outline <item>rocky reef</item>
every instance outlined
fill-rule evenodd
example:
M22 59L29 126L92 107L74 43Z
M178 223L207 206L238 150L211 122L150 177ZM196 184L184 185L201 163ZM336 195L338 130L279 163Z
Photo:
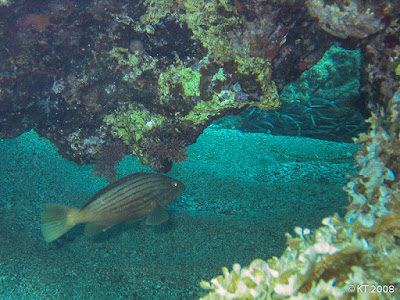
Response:
M5 46L0 48L0 137L6 140L32 129L55 144L63 156L80 164L97 163L99 174L111 179L114 164L127 154L133 154L143 163L160 172L167 172L174 162L185 160L187 146L195 142L197 138L211 122L225 115L235 115L248 108L275 110L280 104L278 95L288 83L295 81L300 75L318 62L328 48L335 44L347 49L360 48L363 56L360 88L365 99L374 102L387 103L398 86L396 81L399 49L398 7L388 1L327 1L311 0L273 1L236 1L216 0L186 1L146 0L123 3L116 1L83 1L61 0L29 2L8 0L0 3L0 43Z
M235 116L226 116L213 122L213 126L239 130L245 132L253 132L284 136L297 136L350 143L354 137L368 129L365 119L370 117L367 100L361 97L359 90L360 84L360 77L361 55L359 49L353 50L346 50L337 46L331 46L319 62L311 68L303 72L299 79L285 86L280 95L281 106L277 110L263 111L256 108L248 109Z
M355 158L361 170L346 186L350 202L346 216L342 218L336 215L324 219L323 226L315 230L295 228L296 236L287 235L287 248L280 258L275 257L265 261L258 259L245 268L235 264L231 271L224 267L222 275L200 284L209 294L203 299L240 298L252 299L283 298L387 299L400 297L399 282L400 192L399 188L400 150L400 46L399 3L394 1L326 0L247 0L196 0L145 0L124 2L108 0L55 0L47 1L1 0L0 6L0 139L10 139L32 129L55 144L63 156L79 164L96 164L96 170L111 181L115 178L113 165L129 153L158 172L167 172L174 162L183 161L187 156L185 148L194 142L211 122L225 115L236 115L248 108L274 110L280 105L278 94L318 62L332 45L361 52L360 88L361 98L371 109L370 130L354 140L361 146Z
M249 266L245 267L235 264L231 271L223 267L223 274L209 281L202 281L201 286L211 292L201 299L283 299L289 297L296 299L397 299L400 295L399 285L400 251L398 242L400 235L400 183L399 179L400 163L400 125L399 121L400 111L400 89L385 108L378 109L369 120L370 126L369 132L359 136L354 142L363 145L354 157L361 169L357 175L349 181L345 189L348 193L350 202L347 213L344 219L336 215L323 219L323 226L315 230L304 228L295 228L296 236L287 235L287 247L280 258L274 257L266 261L255 259Z

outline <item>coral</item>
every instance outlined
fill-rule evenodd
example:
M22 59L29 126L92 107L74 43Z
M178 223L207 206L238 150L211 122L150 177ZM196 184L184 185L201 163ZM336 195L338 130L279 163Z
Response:
M303 71L313 66L334 42L352 49L360 44L368 55L364 63L364 71L374 75L363 82L369 85L367 89L390 95L397 87L394 83L398 62L397 51L398 37L396 24L398 9L395 3L374 4L370 1L359 1L356 14L361 23L356 23L347 12L356 10L352 2L346 7L346 1L324 1L319 21L327 29L326 20L332 21L332 30L353 38L341 41L323 31L309 12L321 2L310 0L307 8L304 0L269 1L185 0L151 0L119 2L115 1L89 1L77 6L69 1L42 1L40 6L33 10L29 1L0 1L0 44L9 46L0 48L0 110L2 114L0 125L1 138L11 138L31 129L56 144L63 156L80 164L91 164L100 156L102 145L95 149L94 137L106 136L104 144L112 143L112 131L115 138L122 136L129 152L138 156L143 163L155 160L140 144L142 139L152 138L165 142L177 138L186 146L195 142L197 138L212 121L227 114L237 114L249 107L271 110L279 105L278 90L297 79ZM370 21L371 30L376 33L363 41L356 40L364 34L352 34L358 30L370 32L362 26L366 20ZM345 25L328 16L331 12L347 21ZM143 120L127 121L127 112L131 112ZM142 133L139 124L150 125L151 130L145 126ZM109 126L104 126L104 120L108 120ZM377 25L377 20L384 20Z
M23 21L20 23L24 26L29 26L29 25L33 27L33 29L40 31L45 31L48 27L52 25L50 21L50 16L46 16L34 13L29 14L25 15Z
M180 120L187 120L193 122L194 125L198 125L204 123L205 120L211 119L216 116L222 115L223 111L228 109L241 108L251 106L259 107L263 109L272 109L277 106L277 102L274 103L273 100L275 95L274 93L270 94L272 99L262 99L262 101L240 101L241 92L235 92L231 90L223 90L219 93L215 93L211 101L199 101L193 109L185 116Z
M149 34L154 34L156 25L163 19L165 19L174 9L174 2L167 0L144 0L144 4L147 8L146 13L141 16L139 21L134 25L135 31L140 32L145 32ZM129 21L128 24L132 22L133 21Z
M119 139L114 139L111 143L104 146L100 151L94 163L93 170L92 170L97 177L104 177L110 182L117 180L116 171L115 165L119 162L125 157L126 149L126 145Z
M88 136L90 137L85 137L84 130L79 129L73 132L67 137L67 141L69 142L72 154L79 157L81 153L87 153L88 155L92 155L98 153L105 142L105 138L106 134L100 130L97 130L94 135Z
M398 22L398 17L395 17L381 34L372 36L369 43L362 48L364 59L362 66L363 75L362 78L362 87L361 91L364 97L371 101L385 103L389 101L400 86L399 75L395 74L400 61L400 25ZM374 96L378 94L378 98Z
M135 79L140 76L144 72L155 68L158 60L156 58L146 55L142 52L138 51L130 54L129 49L121 47L114 47L109 53L110 58L116 58L118 62L118 65L123 66L127 66L131 67L131 73L128 77L124 77L125 80L130 79Z
M184 161L188 156L186 149L186 145L176 137L169 137L163 140L157 137L153 138L151 137L141 141L140 145L151 158L150 159L149 164L152 169L161 172L166 172L171 166L173 162L180 163Z
M232 62L236 64L237 72L243 75L250 75L254 76L261 86L261 94L262 102L271 96L275 87L271 82L271 67L268 61L263 58L264 53L257 53L259 56L251 56L248 50L248 45L237 41L241 33L237 30L231 28L240 28L242 21L234 5L229 4L227 1L218 0L208 1L200 0L202 1L176 1L178 8L186 12L183 14L174 14L174 17L183 22L191 29L193 34L192 39L199 40L208 51L208 55L200 60L202 62L216 62L220 64L227 62ZM163 74L159 85L164 86L166 79L169 83L174 82L180 82L183 86L186 95L199 95L198 85L200 78L200 74L195 70L181 66L184 62L180 62L179 58L175 58L175 63L168 68L167 72ZM159 18L164 17L164 12L159 17L155 18L145 17L141 22L143 26L148 26L147 21L151 21L152 26L158 25ZM166 9L164 2L152 1L146 1L149 8L159 7L159 11ZM233 77L231 68L227 67L223 70L228 76ZM271 109L270 105L260 105L262 109ZM228 17L220 13L221 9L227 12ZM254 41L257 37L257 33L250 36ZM236 36L236 44L232 43L231 38ZM146 15L151 15L153 11L151 8ZM163 94L167 94L169 90L165 88ZM270 19L267 24L272 24Z
M176 57L175 64L172 64L167 67L165 72L161 73L158 80L159 92L160 100L163 102L168 101L166 100L172 92L170 91L178 86L179 84L185 97L186 96L200 96L200 81L201 75L198 70L192 70L192 68L185 67L178 57Z
M192 31L195 38L201 41L202 45L209 50L210 58L219 62L226 62L235 59L236 54L235 54L230 46L229 38L226 34L228 28L239 24L240 20L238 15L234 13L227 17L220 13L220 9L230 12L234 12L235 7L225 1L217 0L207 1L201 0L199 1L177 1L179 7L186 12L183 17L188 26Z
M400 62L395 69L395 72L396 76L400 76Z
M265 132L277 135L301 136L345 142L351 142L356 135L367 130L368 126L365 122L365 118L369 117L366 101L359 96L361 55L360 50L346 50L337 46L332 46L317 64L303 73L297 81L286 86L280 95L281 105L277 110L263 111L256 109L249 109L237 115L236 124L228 123L229 128L235 127L240 130L248 132ZM224 119L217 121L220 126L224 126ZM228 122L235 121L231 117Z
M385 114L383 109L369 119L371 126L368 134L361 134L355 142L363 145L356 155L356 160L362 169L349 183L346 188L351 202L344 220L337 215L322 220L323 226L312 232L310 229L295 228L296 238L287 233L287 242L288 246L280 258L274 257L266 261L257 259L248 266L243 268L236 263L231 271L223 267L223 274L207 282L201 282L201 286L211 292L201 299L266 299L291 297L291 299L320 299L324 298L361 299L381 299L398 298L400 293L397 287L400 277L400 251L397 241L400 236L400 181L397 176L400 169L399 133L400 129L399 117L400 113L400 89L391 100Z
M199 101L196 105L186 116L181 119L186 120L193 122L194 125L198 125L203 123L204 121L217 115L222 112L222 109L226 109L233 108L237 105L234 101L235 101L234 92L227 90L224 90L217 94L216 93L211 101ZM240 105L246 105L238 103Z
M260 57L252 57L240 51L245 48L232 48L225 31L241 22L234 6L225 1L177 1L175 6L163 1L145 1L147 11L140 19L140 23L134 25L135 31L140 32L154 33L154 29L167 19L165 10L171 10L168 19L175 18L184 23L192 30L192 39L199 40L208 51L207 56L182 59L176 52L168 65L164 63L163 67L153 65L141 71L147 64L140 62L142 58L130 53L127 48L114 47L109 53L112 58L116 59L121 66L130 66L133 71L129 72L122 78L134 86L144 71L151 70L153 78L157 78L157 87L156 98L149 101L157 103L157 109L152 108L166 121L174 110L175 120L171 122L160 122L157 132L169 138L155 137L151 139L149 135L145 133L141 136L131 137L140 133L133 133L131 129L123 129L129 124L119 121L115 122L107 117L105 121L121 137L135 155L144 163L149 163L157 169L161 169L160 162L170 165L171 159L163 159L163 155L151 150L156 141L162 141L163 145L168 145L167 141L173 139L171 124L175 127L175 131L181 132L178 128L190 123L197 127L197 132L201 132L211 121L229 112L237 112L249 106L267 110L275 108L279 105L276 88L271 79L271 67L268 61ZM230 12L230 16L219 13L221 9ZM125 114L120 109L111 115ZM184 10L186 14L176 13L176 9ZM146 103L141 109L145 110L149 107ZM160 161L155 163L156 157ZM139 144L146 146L140 148Z
M0 7L4 6L8 6L12 4L14 1L12 0L0 0Z
M166 118L158 114L149 112L145 109L133 104L129 104L127 108L116 111L108 115L104 118L104 122L112 128L112 133L123 141L128 147L131 152L135 154L138 159L144 164L148 164L149 160L148 154L145 153L140 145L141 140L151 136L157 128L161 127L166 120Z
M306 4L311 15L317 18L322 29L335 36L341 38L346 38L351 37L360 39L365 38L385 28L385 25L381 16L377 16L374 12L366 9L365 10L361 10L358 5L359 1L351 0L347 1L346 5L340 5L340 3L326 4L324 0L308 0Z
M171 13L170 18L175 18L181 22L185 22L192 31L193 35L192 38L200 41L204 47L208 49L212 59L221 62L225 62L234 59L235 55L230 46L229 38L226 34L227 28L240 24L240 18L235 12L235 7L226 1L219 0L205 1L207 0L193 1L183 1L181 0L175 1L176 6L169 1L146 0L144 4L148 7L145 15L141 16L139 24L135 24L135 30L141 32L154 33L156 26ZM221 10L232 12L228 18L220 13ZM179 10L184 12L183 14Z
M151 67L141 71L135 69L149 66L139 57L130 53L124 48L113 48L110 53L111 57L117 59L120 66L130 66L130 76L125 75L123 79L135 86L143 72L151 70L154 77L158 75L157 98L150 101L156 101L158 105L156 110L153 106L151 114L145 107L129 103L128 108L119 108L104 118L104 122L111 127L112 132L123 140L130 150L142 163L151 165L154 170L170 170L173 161L178 161L182 149L175 149L177 145L188 145L187 141L169 142L176 139L173 134L178 133L183 136L179 127L189 122L196 127L201 130L213 120L229 112L234 112L249 107L256 107L267 110L276 108L279 104L275 85L271 80L270 65L263 59L258 57L237 61L235 65L238 71L232 70L230 64L222 65L216 63L207 56L199 60L181 60L178 55L174 55L174 61L163 69L159 68L156 70ZM173 123L170 118L172 108L178 109L179 114L175 114L175 119ZM157 143L162 150L158 151L154 150ZM254 83L250 84L246 81L252 78ZM250 90L260 92L251 95ZM160 138L154 135L160 133ZM242 89L242 84L247 87ZM170 147L169 151L164 147Z

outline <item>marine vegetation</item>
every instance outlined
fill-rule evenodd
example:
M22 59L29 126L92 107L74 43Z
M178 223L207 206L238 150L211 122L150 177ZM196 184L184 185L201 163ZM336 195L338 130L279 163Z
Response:
M363 145L354 156L361 169L350 181L345 188L349 196L350 204L344 219L336 215L324 219L320 228L312 231L306 228L295 228L296 237L287 233L287 247L280 258L274 257L267 260L256 259L250 265L245 267L235 264L231 271L224 267L223 274L209 281L202 281L200 285L210 293L201 299L283 299L289 297L296 299L392 299L400 297L398 285L400 281L400 249L397 242L400 237L400 181L398 175L400 171L400 89L390 101L386 109L378 108L369 119L370 127L368 133L360 134L354 143Z
M212 123L221 127L233 128L247 132L263 132L275 135L296 136L301 136L341 142L352 142L352 138L361 132L365 132L368 127L364 120L369 117L366 99L359 96L361 55L360 50L347 50L333 45L315 66L303 72L298 80L284 87L280 95L281 106L277 110L263 111L257 108L246 109L235 117L226 116Z
M42 1L37 5L31 5L31 1L8 1L0 1L0 43L8 46L0 48L0 112L0 139L10 139L32 129L55 144L64 157L79 164L102 164L97 168L97 174L115 180L112 164L119 161L121 156L131 154L158 172L167 172L175 162L185 159L185 148L194 143L207 126L224 115L236 115L248 108L273 112L280 104L278 96L286 85L298 79L302 73L315 65L333 44L349 50L359 48L364 53L360 88L365 99L371 99L374 94L384 95L377 100L383 103L393 96L395 86L391 70L398 65L392 53L396 53L399 27L397 23L398 6L386 1L353 1L292 0L240 1L210 0L191 1L144 0L123 2L115 1ZM112 146L122 141L125 147L118 147L119 156L105 155Z

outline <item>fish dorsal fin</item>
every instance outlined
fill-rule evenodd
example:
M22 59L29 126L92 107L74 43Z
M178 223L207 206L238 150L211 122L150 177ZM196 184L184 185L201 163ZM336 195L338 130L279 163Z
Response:
M119 186L121 186L125 184L130 181L134 181L143 177L147 175L146 173L139 172L141 173L137 173L126 176L115 181L105 187L97 192L88 200L86 202L80 209L82 210L89 206L92 203L102 196L108 193Z
M85 235L89 235L96 234L102 231L104 231L111 227L115 225L116 224L103 224L89 223L85 226L84 233Z
M158 204L156 204L156 206L154 209L146 219L146 225L159 225L167 221L169 218L168 212L161 206Z

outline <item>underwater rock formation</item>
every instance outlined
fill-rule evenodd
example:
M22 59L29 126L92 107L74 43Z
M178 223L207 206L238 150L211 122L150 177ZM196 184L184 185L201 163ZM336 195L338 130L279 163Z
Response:
M400 249L398 245L400 234L400 182L399 178L400 166L400 89L388 104L388 108L377 110L369 120L371 125L368 133L362 134L354 141L362 145L355 157L361 169L355 177L348 183L346 189L351 203L344 219L336 215L323 219L323 226L313 231L305 228L295 228L296 236L287 235L287 247L280 258L274 257L265 261L258 258L245 268L235 263L231 271L223 267L223 275L218 276L209 282L203 281L200 286L211 292L201 299L279 299L290 297L298 299L396 299L400 297L398 285L400 280Z
M250 107L272 110L279 106L278 92L312 66L318 62L328 48L335 43L349 49L360 47L365 54L363 89L368 93L392 94L396 68L399 43L395 37L398 8L383 1L373 5L367 1L319 1L315 0L267 1L231 1L219 0L181 1L151 0L133 1L121 4L115 1L79 1L65 0L39 1L32 7L29 1L10 1L0 2L0 42L3 46L0 50L0 137L4 139L12 138L32 129L55 144L63 156L80 164L94 163L111 156L103 154L118 141L123 141L125 154L134 154L142 163L150 165L156 171L167 172L175 161L182 161L185 157L185 147L195 142L197 138L212 121L228 114L237 114ZM336 21L357 11L357 18L344 23ZM382 53L379 44L384 40L390 50ZM112 165L114 158L102 164ZM365 22L375 26L365 29ZM366 79L372 71L377 76Z
M361 98L359 90L360 82L361 50L346 50L340 47L332 46L318 63L308 70L304 71L298 80L285 86L280 96L281 105L278 109L270 111L262 111L255 108L246 110L235 116L227 116L213 122L213 126L222 127L248 132L266 133L276 135L309 137L319 139L350 143L354 137L368 129L365 119L370 118L367 99Z
M322 29L334 36L345 39L350 37L352 38L363 39L384 29L385 25L382 21L382 17L373 10L368 10L368 6L361 5L360 1L335 1L313 0L307 0L306 4L312 16L318 18L318 21ZM379 4L378 9L381 7L382 3Z

